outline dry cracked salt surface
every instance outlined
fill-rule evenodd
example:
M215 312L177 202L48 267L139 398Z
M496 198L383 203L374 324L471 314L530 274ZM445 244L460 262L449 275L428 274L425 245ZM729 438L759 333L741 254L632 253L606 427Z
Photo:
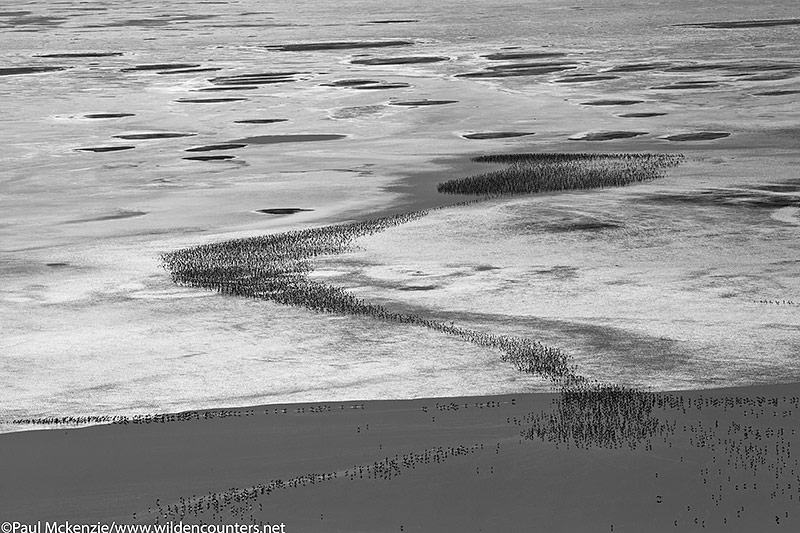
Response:
M568 350L586 376L658 388L709 387L796 379L792 354L797 352L797 308L758 306L756 299L800 299L796 282L796 205L764 199L767 191L736 195L727 189L787 183L796 178L798 25L677 26L720 19L712 8L680 2L576 11L558 0L542 6L536 20L517 17L517 7L498 2L480 24L454 3L407 2L390 8L357 1L314 3L275 2L267 14L255 0L204 5L202 16L183 2L98 3L93 11L40 1L0 12L0 81L4 97L0 174L1 374L13 377L0 407L0 419L57 414L121 414L275 402L419 397L545 390L546 384L499 362L495 354L425 331L357 319L334 317L175 287L159 265L158 254L197 243L309 227L437 203L436 182L484 167L463 162L477 151L682 151L690 160L663 181L619 190L501 200L433 213L423 220L363 240L356 255L321 260L318 275L352 288L358 295L488 330L536 336ZM728 1L725 20L791 19L794 2L775 2L768 8ZM220 88L219 78L248 86L236 96L197 97L196 91ZM216 157L184 157L194 147L244 143ZM462 132L536 132L535 136L469 140ZM380 91L328 86L352 80L374 80ZM257 211L286 206L311 208L288 216L265 216ZM677 86L703 78L703 90L652 91L650 87ZM571 70L514 66L523 62L561 62ZM253 139L303 139L307 142L233 143ZM405 62L408 57L449 57L449 61ZM591 140L579 140L582 132L614 132ZM567 71L582 83L556 83ZM684 142L668 142L670 135L689 135ZM397 105L410 103L451 102L446 105ZM731 133L713 139L702 132Z

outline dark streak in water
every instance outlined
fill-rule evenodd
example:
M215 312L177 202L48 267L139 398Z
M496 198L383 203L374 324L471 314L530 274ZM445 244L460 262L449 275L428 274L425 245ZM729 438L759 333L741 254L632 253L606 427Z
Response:
M380 82L375 80L361 79L345 79L341 80L338 80L327 83L321 84L321 86L342 87L352 87L362 85L379 84Z
M617 229L623 226L620 223L595 220L590 220L588 221L579 221L567 222L559 224L548 225L545 227L547 231L555 233L563 233L581 231L588 231L595 232L612 229Z
M228 76L222 76L209 79L208 81L216 85L229 86L261 85L270 84L292 82L296 81L294 76L301 73L297 72L277 72L273 73L261 73L247 74Z
M161 75L174 74L194 73L205 72L218 71L222 69L219 67L203 67L199 68L181 68L169 70L158 71L157 74Z
M154 64L138 65L131 67L122 68L121 71L124 72L147 71L168 71L178 69L192 69L200 66L200 64L175 63L173 64Z
M285 78L289 78L302 73L297 71L283 71L281 72L272 72L250 73L217 77L207 80L213 83L236 81L237 80L266 79Z
M125 134L116 135L113 137L126 140L141 140L160 139L175 138L188 137L196 135L195 133L160 132L155 132L151 133Z
M346 135L336 134L288 134L286 135L268 135L248 137L240 139L232 140L231 143L246 144L269 144L280 143L303 142L309 142L335 140L346 138Z
M605 141L617 139L625 139L645 135L649 132L623 131L605 131L603 132L590 132L577 137L569 137L569 140L582 141Z
M727 137L732 134L725 132L694 132L696 133L676 134L663 137L665 140L682 142L685 141L694 141L713 140Z
M728 74L728 76L737 76L742 81L776 81L788 79L796 77L798 75L793 72L773 72L771 73L767 73L752 75L742 73Z
M714 70L722 70L731 69L733 66L729 64L712 64L695 64L679 65L670 67L664 70L670 72L700 72Z
M223 98L200 98L194 99L184 98L176 100L174 102L183 103L222 103L240 101L244 101L249 100L246 98L227 97Z
M68 53L56 53L37 55L32 57L45 58L94 58L103 57L122 56L123 52L72 52Z
M795 179L780 183L768 183L756 185L750 185L749 188L761 191L775 192L780 193L800 193L800 179Z
M780 90L768 91L757 93L753 93L757 96L783 96L796 94L800 94L800 89L789 89L785 90Z
M403 101L391 102L390 105L401 106L422 106L443 105L455 103L459 101L451 100L411 100L407 101Z
M201 27L205 29L212 28L216 29L221 28L235 28L239 29L246 28L258 28L262 29L269 28L286 28L308 26L303 24L279 23L236 23L234 24L205 24Z
M65 70L67 67L45 66L26 66L22 67L14 67L0 68L0 76L17 75L33 74L57 71Z
M639 113L627 113L618 115L619 117L626 118L644 118L651 117L664 116L668 113L660 112L641 112Z
M793 19L778 19L756 20L732 21L720 21L700 23L695 23L677 24L673 26L681 27L697 27L711 29L742 29L792 25L800 25L800 19L795 18Z
M494 53L481 56L490 60L503 60L526 59L561 57L568 55L562 52L508 52L506 53Z
M106 221L123 219L143 216L147 214L147 212L137 211L121 211L116 213L89 218L72 220L65 222L67 224L82 223L89 222Z
M486 70L495 71L515 70L522 69L537 69L541 68L564 67L574 68L577 67L577 63L570 61L540 61L539 62L511 63L488 66Z
M392 65L433 63L447 61L451 58L444 56L404 56L406 57L382 58L357 59L351 61L352 64L375 65Z
M458 74L454 77L463 78L497 78L514 77L535 76L544 75L576 68L576 65L567 65L563 66L540 67L528 68L507 68L509 69L496 68L486 71Z
M390 40L388 41L343 41L327 42L305 43L297 43L282 45L267 46L266 48L272 50L291 52L292 51L316 51L371 48L406 46L414 44L413 41L401 40Z
M241 143L227 143L221 144L209 145L197 147L189 148L184 151L188 152L201 152L221 150L227 150L243 148L248 145Z
M610 80L619 79L619 76L605 75L576 75L571 77L567 77L555 80L555 83L578 83Z
M476 140L497 139L518 137L534 135L533 132L482 132L476 133L462 135L463 138L468 139Z
M581 105L592 106L624 106L637 104L645 102L641 100L634 100L612 99L603 99L599 100L581 102Z
M737 71L741 73L762 73L768 71L778 71L795 70L800 68L800 63L796 62L781 62L761 61L756 63L736 64L730 65L727 69Z
M358 90L380 90L389 89L408 88L412 86L408 83L402 82L396 82L394 83L380 83L374 84L353 86L352 88Z
M78 148L74 150L79 151L86 151L99 153L106 152L111 152L118 151L127 150L135 148L135 146L103 146L101 147L96 147Z
M285 215L296 214L294 213L313 211L313 209L303 208L268 208L256 210L256 212L264 214Z
M164 15L159 18L154 17L150 18L120 20L97 24L92 24L84 26L86 28L117 28L140 27L161 27L170 26L176 23L183 24L195 21L209 20L220 16L216 14L187 14L178 16Z
M415 23L420 21L417 19L388 19L386 20L375 20L366 22L366 24L389 24L410 23Z
M92 114L88 114L84 115L84 118L91 119L103 119L122 118L136 115L133 113L94 113Z
M684 82L681 82L670 84L650 87L651 90L676 90L699 89L717 87L719 84L713 81L688 81Z
M206 156L193 156L183 157L182 159L186 160L203 161L225 161L230 160L235 158L235 156L229 155L208 155Z
M271 84L284 83L297 81L293 78L282 78L276 77L274 78L246 78L223 81L214 81L213 83L221 86L232 85L236 85L240 86L245 85L251 85L255 86Z
M255 90L259 87L255 85L251 85L249 86L231 86L209 87L201 88L192 92L214 92L225 91L248 90Z
M627 64L617 65L605 71L607 72L638 72L658 69L667 67L669 65L666 63L633 63Z
M246 119L242 120L237 120L233 123L242 124L268 124L288 121L288 119Z
M9 25L13 27L16 26L24 26L28 25L35 26L57 26L62 24L68 20L67 17L39 15L34 15L28 11L27 14L9 20Z

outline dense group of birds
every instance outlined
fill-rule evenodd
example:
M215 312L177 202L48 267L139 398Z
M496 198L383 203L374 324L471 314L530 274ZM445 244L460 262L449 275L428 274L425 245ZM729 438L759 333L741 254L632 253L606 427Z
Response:
M425 216L429 211L421 210L374 219L233 240L191 247L163 254L161 260L176 284L213 290L223 294L269 300L282 304L302 307L319 312L365 316L423 327L463 339L474 344L499 350L503 360L512 364L521 372L539 375L563 387L579 389L587 383L569 363L569 356L561 350L532 339L489 333L408 313L393 312L384 306L364 301L342 288L312 280L308 275L313 269L312 260L316 257L341 253L349 249L355 240ZM477 162L509 164L508 169L439 184L440 192L460 192L490 196L499 194L619 185L661 177L665 168L679 164L685 158L681 155L638 153L592 154L588 153L528 153L487 155L474 158ZM35 417L13 420L14 424L77 425L96 423L145 424L212 416L213 410L201 415L196 413L148 414L136 416L61 416ZM507 190L491 187L485 190L455 190L453 183L493 183L507 175L520 175L528 185L520 189ZM447 206L473 203L469 201Z
M525 439L569 447L618 449L624 447L653 452L653 440L659 437L668 448L683 442L682 449L695 449L705 457L705 466L698 471L698 479L707 490L708 503L687 507L687 515L674 521L674 527L706 527L706 521L715 515L708 510L720 509L710 525L718 529L733 525L728 519L742 519L746 507L719 507L724 500L731 500L735 506L741 501L752 502L761 499L753 511L762 515L774 512L774 523L779 526L797 523L796 510L800 500L800 462L793 454L792 443L797 441L798 430L794 417L800 406L800 396L767 396L702 395L692 396L683 394L645 392L618 386L593 384L571 390L565 389L554 399L552 409L528 414L520 419L508 420L518 425L531 424L520 433ZM663 496L656 495L656 503L663 503Z
M392 312L384 306L364 301L344 289L310 279L308 274L313 268L312 259L319 256L342 253L350 248L354 240L425 216L429 211L417 211L374 219L300 230L191 247L163 254L162 263L177 284L214 290L231 295L270 300L283 304L303 307L319 312L367 316L390 321L421 326L464 339L477 345L499 349L502 359L511 363L522 372L536 374L559 383L581 381L568 362L568 356L561 350L531 339L487 333L407 313ZM528 185L521 189L498 189L493 185L487 190L451 190L447 181L438 187L441 192L477 193L486 195L619 185L661 177L665 168L676 165L683 159L681 155L639 153L627 154L603 154L537 153L481 156L475 161L511 164L506 170L463 179L477 182L492 181L491 176L520 175Z
M345 289L310 279L314 257L346 252L357 238L425 217L426 210L374 219L202 245L163 254L163 264L176 284L213 290L225 294L273 301L319 312L373 317L380 320L416 325L500 351L502 359L514 365L518 370L548 378L560 389L550 409L515 418L521 439L571 447L653 451L653 439L674 440L681 432L678 422L663 415L668 412L744 410L744 416L785 418L800 407L799 398L691 397L684 395L645 391L618 385L593 382L579 375L564 351L531 339L489 333L407 313L398 313L356 297ZM439 192L492 196L558 190L616 186L663 177L665 169L683 161L682 155L650 154L511 154L478 157L478 162L510 164L506 169L439 184ZM794 429L748 425L735 421L721 425L718 418L713 425L702 421L682 428L691 446L711 452L720 465L715 476L708 467L699 471L705 485L712 479L719 485L711 496L716 507L727 493L757 489L757 481L741 477L744 472L756 476L764 471L774 474L775 486L770 488L770 499L800 500L800 468L790 449ZM484 444L431 448L418 453L410 452L341 471L308 474L288 479L181 499L164 507L158 500L155 521L179 521L191 516L204 522L234 517L255 522L263 507L257 499L275 492L336 480L390 480L405 471L483 450ZM253 415L253 410L221 410L134 416L53 417L19 420L15 423L71 424L90 423L146 424ZM439 411L459 411L458 403L437 405ZM775 520L779 523L789 517L789 510Z
M780 300L764 299L759 300L755 300L752 302L756 303L770 305L799 306L800 302L796 302L792 300L785 300L787 299Z
M569 356L561 350L533 339L489 333L408 313L394 312L381 305L364 301L343 288L312 280L308 275L313 269L312 261L316 257L341 253L349 249L357 238L373 234L423 217L429 211L414 211L370 220L345 223L196 246L162 254L162 263L176 284L213 290L223 294L267 300L326 313L368 316L383 320L420 326L463 339L474 344L499 350L501 358L522 372L539 375L572 392L564 397L573 398L574 394L606 403L635 395L636 391L603 390L594 390L569 362ZM440 192L478 193L486 195L619 185L661 177L665 168L676 165L683 159L682 155L638 153L617 154L557 153L485 155L474 159L479 162L509 164L508 169L440 184ZM19 424L45 424L49 425L97 423L145 424L212 416L208 410L204 415L193 413L126 416L45 417L14 420ZM447 184L488 182L514 175L528 183L524 188L473 190L454 190Z
M163 506L157 499L155 509L151 509L151 516L145 516L156 523L183 522L189 519L200 519L205 522L235 519L242 523L258 523L257 515L263 512L263 505L258 500L273 493L294 488L300 488L336 480L379 480L388 481L409 470L414 470L419 466L445 463L449 459L471 455L485 450L483 444L440 446L417 452L409 452L388 457L363 465L356 465L345 470L306 474L288 479L275 479L266 483L244 488L233 488L220 492L210 492L204 495L193 495L189 497L181 497L176 503ZM134 520L139 518L134 514Z
M584 383L562 388L551 410L529 415L523 420L531 426L521 433L523 437L531 440L535 439L585 448L597 447L614 449L626 446L633 451L654 436L669 435L675 428L653 416L653 408L665 399L664 395L617 385L605 385L597 383Z
M349 223L195 247L163 255L164 263L176 283L303 307L322 312L361 315L421 326L501 351L501 357L521 371L548 378L561 388L550 409L514 421L525 428L520 430L521 439L579 448L634 449L653 450L653 439L673 440L681 431L677 421L663 417L664 412L711 409L750 409L753 416L763 407L777 404L777 399L729 397L693 399L684 395L650 392L612 384L593 383L577 373L564 352L534 340L482 332L412 314L392 312L383 306L363 301L341 288L309 280L313 257L346 251L356 238L420 218L428 212L422 211L363 222ZM625 185L663 177L665 169L679 164L684 156L661 154L510 154L478 157L475 161L510 165L505 169L439 184L439 192L490 196ZM211 512L219 519L223 503L227 503L227 515L253 519L255 500L274 491L338 479L391 479L406 469L442 460L474 449L469 447L432 450L390 458L342 472L304 475L287 481L275 480L266 485L200 496L160 510L165 521ZM718 421L709 428L702 423L684 429L691 446L719 453L733 470L757 474L761 468L774 473L777 481L770 497L787 496L793 500L792 484L784 482L789 469L800 485L800 476L791 466L790 442L783 429L762 431L733 422L721 428ZM724 492L748 488L748 482L723 476L723 468L718 468L719 487L712 497L718 507ZM769 445L759 442L768 436L779 441ZM700 473L706 484L711 475L706 468ZM727 428L726 439L719 434ZM757 485L750 481L751 490Z
M428 211L418 211L365 221L354 222L222 242L178 250L162 255L163 263L176 284L215 290L224 294L268 300L287 305L302 307L318 312L366 316L388 321L420 326L458 337L475 344L500 350L502 358L523 372L536 374L552 380L562 379L575 373L568 363L568 356L561 350L531 339L488 333L407 313L393 312L384 306L364 301L344 289L309 279L308 274L313 268L310 260L321 255L341 253L349 248L354 240L424 216Z
M793 415L800 409L800 397L644 392L616 385L587 384L563 388L553 399L551 408L506 418L507 423L519 427L520 443L533 441L548 446L585 449L634 450L655 455L653 466L664 465L666 472L655 472L654 481L642 490L651 491L655 504L672 503L661 518L679 530L698 528L741 530L753 523L753 516L774 521L775 525L793 527L800 502L800 466L791 445L798 440ZM374 461L322 472L312 472L285 479L274 479L255 485L181 497L164 506L159 499L147 514L132 517L146 522L259 523L266 517L274 516L285 500L265 500L278 494L308 503L323 494L316 491L290 496L289 491L331 484L330 490L347 492L345 483L387 481L457 459L472 465L478 483L494 474L493 459L514 441L480 442L429 447L421 450L392 453ZM703 488L699 502L695 496L683 496L687 504L681 509L673 503L683 497L665 460L678 462L679 453L684 474L694 472L693 481ZM425 417L432 412L453 417L473 408L473 404L449 401L421 406ZM474 404L505 418L505 409L518 404L512 399ZM680 477L681 486L693 480Z
M30 417L11 420L13 424L24 425L74 425L99 424L114 424L129 425L151 424L195 420L207 420L217 418L237 417L250 415L239 410L225 410L191 411L176 413L152 413L132 415L105 415Z
M531 153L527 154L507 154L487 155L474 158L475 162L508 164L506 168L463 178L457 178L440 183L437 190L441 193L469 195L498 196L609 187L617 187L664 177L665 169L676 166L685 159L683 155L656 153L623 153L607 154L585 153Z

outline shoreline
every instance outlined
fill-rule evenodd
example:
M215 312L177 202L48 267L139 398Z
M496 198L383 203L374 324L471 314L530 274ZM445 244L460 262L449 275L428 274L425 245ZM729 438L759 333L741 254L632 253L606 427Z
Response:
M405 398L328 400L255 404L229 405L217 407L125 415L68 415L34 418L29 421L20 422L13 420L6 422L20 426L19 430L0 433L0 437L30 432L56 432L64 430L80 430L108 426L143 426L153 424L162 424L177 423L194 420L212 420L218 418L225 418L236 412L255 411L311 409L323 405L343 405L347 404L347 408L357 408L362 405L373 404L412 402L473 402L479 400L503 400L515 397L538 396L555 397L560 394L559 387L553 384L553 390L548 392L514 392L498 394L455 396L428 396ZM721 395L738 391L761 389L766 393L775 389L800 387L800 382L783 382L779 383L759 383L736 386L727 385L719 387L688 389L654 390L648 389L630 389L640 393L659 395L694 395L706 392ZM94 422L73 422L72 419L93 418L107 418L107 420ZM67 422L39 422L38 419L63 419L71 419Z
M412 402L473 402L477 400L485 401L515 397L537 396L556 397L560 394L559 386L553 385L553 391L514 392L497 394L454 396L426 396L406 398L366 399L356 398L352 399L265 403L259 404L228 405L216 407L124 415L69 415L37 417L21 422L10 420L5 423L19 426L19 430L0 433L0 438L9 435L32 432L56 432L64 430L81 430L109 426L143 426L153 424L162 424L177 423L193 420L209 420L231 416L230 413L248 411L283 410L309 409L323 405L339 405L357 406L368 404L374 404ZM723 395L740 391L747 391L768 393L774 389L784 389L791 390L795 387L800 388L800 382L758 383L744 385L727 385L719 387L684 389L656 390L649 389L630 389L635 392L658 395L701 395L705 392L715 395ZM104 421L76 422L71 421L83 418L104 418ZM69 419L69 422L38 422L44 419ZM613 385L608 382L602 385Z

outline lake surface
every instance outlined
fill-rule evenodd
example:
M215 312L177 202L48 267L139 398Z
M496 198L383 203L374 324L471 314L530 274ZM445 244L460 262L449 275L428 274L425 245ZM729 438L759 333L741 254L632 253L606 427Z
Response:
M360 319L330 316L175 287L159 264L160 253L199 243L326 224L419 205L438 180L473 154L506 151L682 151L705 162L704 175L686 175L675 187L783 181L796 177L799 115L800 31L795 1L702 3L682 1L392 2L392 6L367 1L165 2L5 2L0 13L0 287L0 373L7 381L0 407L0 420L45 415L126 414L272 402L447 396L549 390L544 380L519 374L490 352L431 333ZM682 373L650 375L636 372L637 384L664 388L700 386ZM766 357L755 382L781 381L793 360ZM756 160L742 176L729 169L716 175L710 160L732 161L740 149ZM781 205L775 228L789 243L796 230L796 207ZM787 327L781 350L790 350L797 308L787 306L769 323ZM724 330L703 358L729 359ZM784 282L770 297L799 301L796 284ZM726 375L708 385L729 385L736 376Z

